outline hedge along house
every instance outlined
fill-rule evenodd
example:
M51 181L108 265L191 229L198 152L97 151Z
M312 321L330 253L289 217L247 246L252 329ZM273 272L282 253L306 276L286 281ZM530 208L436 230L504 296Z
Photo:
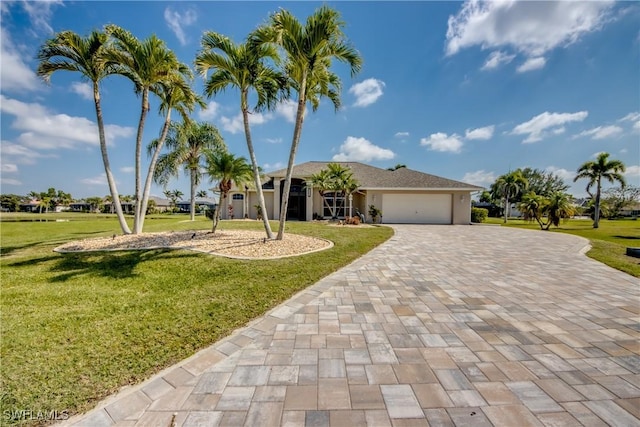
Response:
M321 162L313 161L294 166L288 207L287 220L309 221L318 218L331 218L331 213L317 189L306 185L306 179L326 168L329 163L336 163L351 170L360 187L354 192L351 203L353 216L356 208L371 222L368 214L369 206L373 205L382 211L382 222L387 223L462 224L469 224L471 211L471 193L484 190L481 187L405 168L392 171L357 162ZM227 203L233 207L222 207L223 218L230 218L229 212L233 213L234 218L257 218L257 196L256 191L248 187L241 189L234 187L229 194ZM269 219L279 219L282 193L286 169L266 173L267 180L263 187L266 207ZM343 218L349 215L349 200L338 193L335 202L338 207L337 216ZM335 195L330 192L325 192L325 198L328 204L333 206Z

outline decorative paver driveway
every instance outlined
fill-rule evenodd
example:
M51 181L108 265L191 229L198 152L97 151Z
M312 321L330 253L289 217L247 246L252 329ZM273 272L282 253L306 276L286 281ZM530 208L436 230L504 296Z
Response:
M137 388L116 395L85 416L71 421L92 427L117 425L182 426L429 426L637 426L640 422L640 346L639 341L640 281L581 255L588 241L571 235L488 226L432 226L402 225L390 241L345 268L329 276L234 335L167 370Z

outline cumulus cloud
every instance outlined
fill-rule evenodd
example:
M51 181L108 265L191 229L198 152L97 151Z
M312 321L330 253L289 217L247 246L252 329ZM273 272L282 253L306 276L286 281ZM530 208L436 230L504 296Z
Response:
M93 90L92 85L86 82L74 82L71 86L71 91L79 95L83 98L87 100L93 100Z
M197 19L197 14L193 9L189 9L181 13L172 9L170 6L165 8L164 14L164 18L167 25L175 35L182 46L186 45L188 41L187 37L184 31L184 27L187 27L195 23Z
M639 178L640 176L640 165L630 165L632 166L627 166L624 175L628 178Z
M555 48L569 45L579 40L583 35L600 29L607 20L614 1L610 0L595 2L528 2L512 0L498 1L483 1L471 0L465 2L458 13L449 17L446 38L446 55L453 55L463 49L474 46L479 46L484 49L509 47L530 57L538 57Z
M235 116L230 118L225 116L220 118L220 122L223 130L225 130L233 134L239 133L244 131L244 127L242 113L239 113ZM265 123L273 117L269 114L253 113L249 115L249 121L250 125L259 125Z
M487 58L484 64L481 68L481 70L492 70L509 63L514 59L516 55L511 54L501 51L493 51Z
M88 145L93 146L99 145L99 138L97 130L97 126L94 122L83 117L79 117L52 113L45 107L36 103L26 103L0 95L0 111L15 117L10 127L22 131L17 140L23 145L33 148L54 150L60 148L75 148ZM134 128L115 125L105 125L105 131L108 142L112 142L117 138L133 136Z
M631 122L632 124L632 129L635 131L640 131L640 112L631 112L624 117L618 120L618 122Z
M27 147L5 140L1 140L1 153L3 162L8 159L19 164L36 164L36 159L46 157L57 157L53 155L44 155Z
M14 173L18 172L18 165L4 162L0 165L0 172L3 173Z
M543 57L536 57L532 58L529 58L521 65L517 68L517 73L522 73L535 70L540 69L544 67L546 63L546 59Z
M212 120L216 118L219 112L220 108L220 104L214 101L210 101L204 109L200 109L197 113L200 120Z
M600 126L581 132L572 138L591 137L591 139L596 140L604 139L612 137L622 133L623 129L621 127L614 125L607 126Z
M10 178L6 178L0 177L0 185L2 186L9 185L13 185L17 186L22 185L22 182L18 180Z
M297 102L292 100L286 100L277 104L275 110L276 114L284 118L287 122L294 123L296 118L297 108Z
M541 141L547 134L547 129L555 133L558 129L562 128L564 124L577 121L581 123L588 115L587 110L574 113L554 113L546 112L542 113L528 121L518 125L512 130L511 134L518 135L528 135L522 143L531 143Z
M460 153L463 143L460 136L454 133L450 136L445 133L440 132L438 133L432 134L427 138L422 138L420 141L420 145L425 146L430 150L442 152L447 152Z
M463 182L480 186L488 186L494 182L498 178L493 172L489 172L484 170L479 170L472 172L468 172L463 176L462 180Z
M33 70L22 60L29 55L19 51L13 43L9 34L4 28L0 28L0 58L2 58L2 67L0 67L0 79L3 92L11 92L34 91L41 88L38 78Z
M551 173L559 177L564 181L568 181L571 182L575 176L575 172L562 168L558 168L554 166L548 166L545 170L546 172Z
M369 78L359 83L355 84L349 89L349 93L351 93L357 98L353 105L356 107L365 107L374 103L383 95L383 89L386 84L382 81L374 78Z
M265 163L264 165L264 169L268 171L274 171L285 167L285 164L281 162L277 162L272 164L269 163Z
M465 138L469 140L487 140L492 138L495 129L494 125L473 129L467 129L465 133Z
M387 160L395 158L395 153L391 150L380 147L375 145L369 141L367 139L349 136L339 148L339 153L333 156L332 160L337 161L360 161L365 162L379 160Z

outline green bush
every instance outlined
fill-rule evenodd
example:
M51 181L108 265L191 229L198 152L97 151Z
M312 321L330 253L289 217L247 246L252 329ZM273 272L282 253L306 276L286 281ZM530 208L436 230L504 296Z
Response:
M471 222L476 223L481 223L485 221L488 216L488 210L484 208L480 208L472 207L471 214Z

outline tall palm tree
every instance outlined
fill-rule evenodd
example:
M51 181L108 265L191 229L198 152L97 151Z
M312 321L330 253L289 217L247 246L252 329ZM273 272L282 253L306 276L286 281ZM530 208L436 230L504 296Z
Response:
M249 165L244 157L237 157L231 153L219 151L208 151L205 155L205 171L212 181L217 181L220 198L214 212L213 221L212 232L215 233L219 222L221 207L226 206L226 200L233 184L240 188L246 183L251 181L253 177L253 167Z
M322 169L317 173L312 175L306 180L307 186L313 188L317 188L325 206L329 209L333 218L334 213L325 196L327 192L332 190L332 183L330 175L328 169Z
M209 31L203 35L201 43L202 48L196 57L195 63L197 71L205 78L205 93L209 98L231 87L238 89L240 93L240 104L247 146L253 171L254 183L257 193L259 205L261 209L264 228L268 238L273 239L273 233L270 227L260 176L259 168L254 149L250 130L249 119L249 113L274 108L284 83L283 76L265 63L268 60L276 61L278 57L277 49L271 46L258 46L245 43L237 44L225 36ZM253 108L249 107L249 92L255 94L257 101ZM211 75L207 78L207 72L212 69Z
M596 186L594 218L593 228L599 228L602 180L604 179L613 184L617 181L624 187L627 184L623 175L626 169L624 163L618 160L609 160L610 153L603 152L598 155L595 161L588 161L582 164L578 169L574 181L585 178L589 180L586 189L587 193L594 199L594 195L590 191L593 186Z
M121 229L124 234L132 233L125 219L120 203L118 192L110 165L107 149L99 86L102 80L115 72L115 67L105 60L105 53L110 51L109 38L107 33L94 30L88 37L82 37L71 31L65 31L58 33L52 38L46 41L39 51L38 56L39 63L37 73L45 82L49 82L52 74L57 71L72 71L77 72L92 83L94 103L99 137L99 142L105 173L111 196L114 201L115 209Z
M161 185L166 185L172 176L178 176L180 168L184 167L190 178L190 217L191 221L195 220L195 199L196 191L202 177L202 163L206 158L207 152L226 152L226 146L216 127L210 123L186 122L174 123L170 126L166 140L166 146L170 151L160 156L154 178Z
M155 174L156 168L160 153L164 145L171 123L171 114L173 110L178 111L184 123L190 121L189 113L193 111L196 105L203 105L202 100L195 93L180 74L174 74L171 78L161 83L155 92L161 101L160 108L160 112L165 114L165 120L161 132L160 137L152 142L147 148L148 152L151 156L142 196L142 204L140 212L141 217L138 225L141 231L143 229L144 221L148 206L152 180Z
M108 52L107 58L117 67L117 73L126 77L134 83L135 92L141 96L141 111L137 130L135 152L135 201L134 234L142 232L141 222L145 212L142 201L141 155L142 151L142 141L146 119L149 109L149 93L163 91L162 84L174 78L174 85L176 75L185 80L192 78L192 73L188 66L178 60L174 52L167 48L166 44L154 35L140 41L128 31L110 23L105 30L115 39L114 48Z
M507 219L510 212L510 199L516 196L518 193L527 188L528 184L527 180L523 177L522 173L519 169L500 176L495 183L495 189L498 196L504 200L504 223L507 223Z
M362 64L362 59L358 52L351 46L342 31L344 24L338 11L323 5L308 17L304 25L292 14L286 10L281 10L270 16L269 25L261 27L251 36L253 45L275 44L283 50L286 57L285 70L288 77L290 87L298 93L296 118L281 203L279 227L277 239L281 240L284 236L286 215L295 158L299 144L307 101L310 102L314 111L318 108L321 96L329 98L337 110L340 105L340 79L330 69L333 59L347 63L350 67L352 77L359 71Z

